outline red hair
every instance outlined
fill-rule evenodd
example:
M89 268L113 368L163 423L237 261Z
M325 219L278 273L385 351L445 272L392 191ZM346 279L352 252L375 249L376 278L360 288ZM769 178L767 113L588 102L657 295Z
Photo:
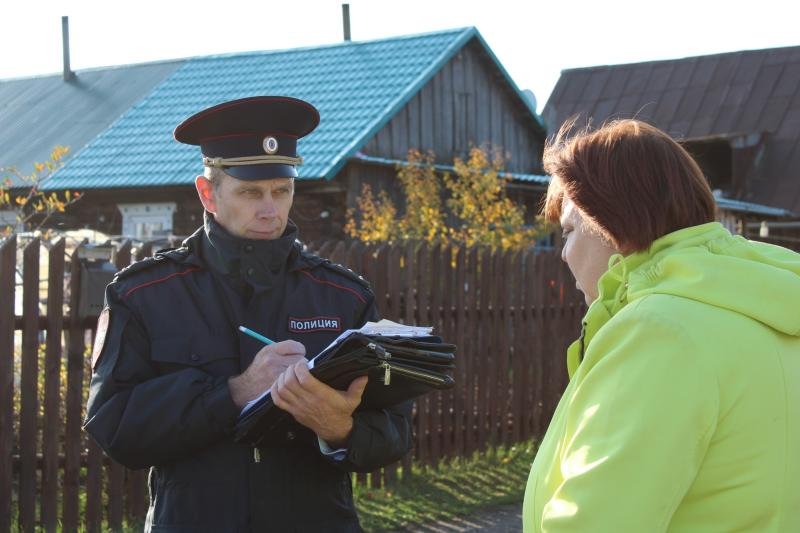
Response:
M647 250L653 241L664 235L680 229L713 221L715 217L715 200L704 175L689 153L668 135L655 127L637 120L613 120L594 131L587 128L569 137L576 120L566 122L552 141L548 141L543 154L544 169L552 178L542 211L548 221L560 221L564 198L571 199L597 231L619 250L625 253Z

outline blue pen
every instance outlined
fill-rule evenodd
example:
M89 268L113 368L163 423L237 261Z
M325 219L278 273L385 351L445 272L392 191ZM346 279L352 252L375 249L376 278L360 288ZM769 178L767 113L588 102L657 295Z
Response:
M268 345L276 343L272 340L244 326L239 326L239 330L244 333Z

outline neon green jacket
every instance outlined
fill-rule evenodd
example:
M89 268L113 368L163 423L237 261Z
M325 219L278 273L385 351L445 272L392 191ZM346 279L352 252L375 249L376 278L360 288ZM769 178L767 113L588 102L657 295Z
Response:
M800 532L800 255L785 249L732 236L718 222L679 230L656 241L649 252L610 258L609 269L599 280L599 296L586 313L582 338L568 348L569 382L534 461L527 486L523 512L524 532L726 532L730 531Z

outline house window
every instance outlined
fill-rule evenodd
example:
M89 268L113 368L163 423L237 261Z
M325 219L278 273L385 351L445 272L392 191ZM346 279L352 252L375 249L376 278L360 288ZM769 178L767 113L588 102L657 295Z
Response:
M710 139L688 140L681 143L697 162L707 179L711 190L720 190L732 196L733 190L732 164L733 158L730 144L727 139L711 138Z
M5 210L0 210L0 231L1 231L8 227L16 228L18 223L17 218L17 214L15 211Z
M173 215L177 206L173 201L168 203L134 204L119 204L118 208L122 214L122 236L145 240L169 236L172 232L173 226Z

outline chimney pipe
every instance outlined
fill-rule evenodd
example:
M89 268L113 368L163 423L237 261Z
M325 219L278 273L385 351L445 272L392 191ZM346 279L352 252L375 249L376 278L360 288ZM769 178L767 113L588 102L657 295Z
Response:
M63 81L71 81L75 76L70 67L69 33L68 16L62 16L62 37L63 59Z
M351 41L350 22L349 4L342 4L343 27L344 33L344 41Z

